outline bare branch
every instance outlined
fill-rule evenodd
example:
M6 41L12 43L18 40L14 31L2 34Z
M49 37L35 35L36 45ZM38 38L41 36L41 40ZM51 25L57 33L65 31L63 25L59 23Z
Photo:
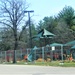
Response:
M2 22L0 22L0 23L9 27L12 29L14 28L10 25L6 23Z

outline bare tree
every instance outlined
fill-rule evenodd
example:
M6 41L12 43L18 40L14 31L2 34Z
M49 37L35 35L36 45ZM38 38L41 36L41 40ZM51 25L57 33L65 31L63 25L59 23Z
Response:
M0 0L0 21L1 25L0 23L1 27L3 24L4 27L8 27L7 26L11 28L13 30L14 40L14 50L16 50L18 46L18 42L20 39L24 29L26 28L27 24L26 22L25 24L25 11L28 7L27 3L25 2L27 1L19 0ZM20 27L23 26L20 36L17 35L18 29Z

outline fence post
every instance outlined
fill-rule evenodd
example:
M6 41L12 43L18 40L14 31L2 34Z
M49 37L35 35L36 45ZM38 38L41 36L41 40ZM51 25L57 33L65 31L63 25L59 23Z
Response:
M62 64L63 62L63 45L61 45L61 52Z
M21 51L21 61L22 59L22 49Z
M43 63L44 61L44 47L42 47L42 53Z
M10 62L12 62L12 58L11 51L9 55Z
M27 50L27 57L28 55L28 48Z
M16 54L16 49L15 51L15 57L14 55L15 59L16 63L17 62L16 59L17 59Z
M2 62L2 50L1 52L1 64Z
M36 59L36 49L35 51L35 61Z
M6 61L6 50L5 52L5 63Z

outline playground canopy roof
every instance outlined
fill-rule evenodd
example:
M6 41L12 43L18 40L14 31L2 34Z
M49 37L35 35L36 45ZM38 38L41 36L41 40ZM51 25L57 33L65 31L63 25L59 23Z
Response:
M38 49L37 46L34 46L33 50L37 50Z
M43 36L56 36L54 34L50 32L45 29L43 31Z
M33 37L34 38L53 38L55 35L54 34L50 32L45 29L42 29L38 34Z
M75 45L75 40L74 40L72 41L71 41L65 44L65 46L70 45Z
M71 47L71 49L75 49L75 45Z
M63 44L56 43L52 43L52 44L49 45L51 46L63 46Z

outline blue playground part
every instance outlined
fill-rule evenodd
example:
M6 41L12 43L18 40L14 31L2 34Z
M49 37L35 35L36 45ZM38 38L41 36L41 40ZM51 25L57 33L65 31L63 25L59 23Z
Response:
M31 62L32 60L33 62L34 52L37 48L38 49L36 46L31 50L30 54L28 54L28 56L27 60Z
M27 60L31 62L33 57L33 53L34 53L32 49L30 53L31 54L29 54L27 59L29 59Z
M32 59L32 55L28 55L28 59L27 57L28 61L30 61L31 63Z

